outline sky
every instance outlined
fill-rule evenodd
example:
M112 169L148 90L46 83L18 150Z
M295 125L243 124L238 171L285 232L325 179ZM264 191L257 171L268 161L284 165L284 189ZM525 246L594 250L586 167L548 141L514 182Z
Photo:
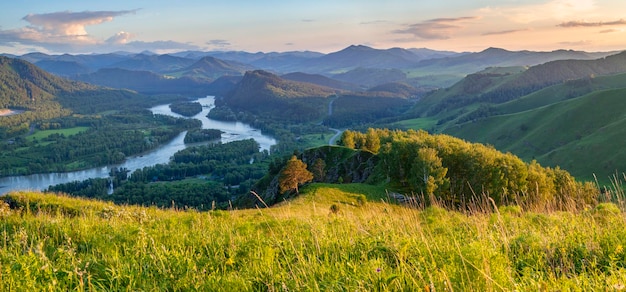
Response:
M396 47L405 48L424 48L462 52L476 52L492 47L514 50L550 51L560 49L591 51L613 51L626 49L626 1L622 0L324 0L309 1L297 0L203 0L137 0L77 1L21 0L17 1L3 1L0 5L0 52L19 55L35 51L51 54L105 53L118 51L139 52L147 50L157 53L166 53L189 50L211 51L216 50L259 52L312 51L327 53L340 50L351 45L364 45L380 49Z

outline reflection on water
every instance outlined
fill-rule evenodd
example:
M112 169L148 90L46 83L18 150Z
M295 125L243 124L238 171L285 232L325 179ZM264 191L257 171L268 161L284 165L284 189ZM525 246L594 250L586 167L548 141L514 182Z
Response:
M74 181L81 181L90 178L104 178L109 176L111 168L116 167L128 168L131 172L144 167L169 162L171 156L178 151L185 148L184 139L186 132L183 132L171 141L158 148L144 154L130 157L122 164L94 168L80 171L63 173L57 173L37 174L25 176L16 176L0 178L0 194L4 194L10 191L17 190L41 190L47 188L52 185ZM269 150L272 145L276 144L276 140L268 136L262 135L260 130L255 129L246 124L239 122L226 122L213 120L206 117L210 109L214 107L214 97L207 97L196 100L203 105L203 111L192 118L202 120L202 129L219 129L223 132L221 141L225 143L238 140L253 138L260 144L261 150ZM170 111L169 104L156 106L150 109L153 113L181 117L182 116Z

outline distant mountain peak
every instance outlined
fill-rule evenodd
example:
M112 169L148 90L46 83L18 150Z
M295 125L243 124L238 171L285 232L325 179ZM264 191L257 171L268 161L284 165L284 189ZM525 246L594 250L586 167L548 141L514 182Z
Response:
M479 54L501 54L514 53L511 51L500 48L492 47L490 47L478 53Z
M362 45L358 44L360 45L351 45L345 49L374 49L368 46Z

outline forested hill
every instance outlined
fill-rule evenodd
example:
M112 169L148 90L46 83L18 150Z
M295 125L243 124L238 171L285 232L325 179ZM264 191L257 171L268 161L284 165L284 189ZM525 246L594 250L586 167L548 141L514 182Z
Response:
M423 115L436 115L443 111L457 109L474 103L503 103L523 96L555 84L567 81L610 75L626 72L626 51L625 52L594 60L562 60L550 62L525 69L521 67L503 68L489 68L480 72L470 74L450 88L438 91L426 97L416 104L414 112Z
M24 60L0 57L0 109L22 110L20 114L0 117L0 138L11 137L28 132L36 122L42 121L69 115L73 113L88 114L111 110L142 108L174 99L176 96L164 95L153 97L141 95L133 91L105 88L77 81L68 80L51 74Z
M0 56L0 85L2 90L0 90L0 108L11 108L36 109L46 102L52 99L60 93L68 93L80 90L95 89L96 87L91 85L61 78L48 73L42 70L36 66L26 61Z
M309 83L294 81L283 79L276 75L263 70L247 71L239 85L229 97L231 102L235 102L241 99L245 102L251 102L248 97L252 95L258 100L264 100L278 98L289 99L293 98L314 97L325 97L337 93L334 89Z
M206 56L189 66L174 73L174 75L191 77L203 79L214 80L222 76L242 76L246 71L256 69L252 66L232 61L218 59L210 56Z
M228 106L234 109L246 111L255 114L281 119L310 121L322 118L327 111L326 102L326 98L337 93L337 90L313 84L282 79L278 76L268 72L260 70L246 72L243 78L231 92L225 96L224 101Z
M543 87L561 82L567 80L579 79L596 75L609 75L626 72L626 51L618 54L594 60L561 60L549 62L541 65L533 66L519 76L516 80L509 82L508 87Z
M196 94L200 95L208 92L209 81L195 79L186 77L178 78L167 78L161 75L147 71L136 71L117 68L105 68L92 73L79 75L74 77L76 80L113 88L124 88L137 91L146 94L161 94L165 93L178 94Z

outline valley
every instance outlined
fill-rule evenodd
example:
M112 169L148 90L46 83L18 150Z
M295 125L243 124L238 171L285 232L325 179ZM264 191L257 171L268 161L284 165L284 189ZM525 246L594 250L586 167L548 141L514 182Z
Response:
M383 290L532 290L536 287L602 289L625 283L623 221L626 158L622 152L626 103L626 54L618 52L553 51L549 52L511 51L495 48L462 53L424 49L375 49L361 44L330 53L290 52L183 51L170 54L141 53L131 54L51 55L33 52L19 56L0 56L0 108L5 108L0 118L0 220L6 234L0 261L20 263L1 271L7 280L0 283L1 289L25 289L56 282L57 289L102 290L146 289L223 290L224 284L244 290Z

